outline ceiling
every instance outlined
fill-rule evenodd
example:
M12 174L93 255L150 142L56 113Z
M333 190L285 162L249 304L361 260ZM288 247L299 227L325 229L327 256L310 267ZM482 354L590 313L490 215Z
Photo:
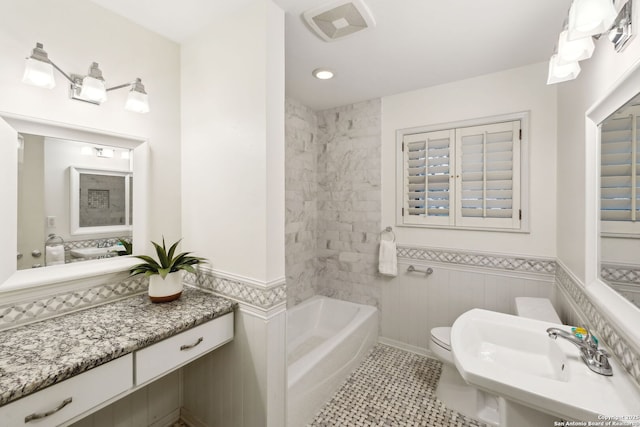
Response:
M334 0L274 0L286 13L286 95L295 98L313 109L318 110L445 83L548 60L552 53L570 4L570 0L448 0L438 2L426 0L364 0L376 22L375 27L340 40L326 43L308 29L300 15L307 10L329 3ZM98 4L179 43L184 41L213 19L242 6L251 0L118 0L91 0ZM335 73L333 80L319 81L311 75L312 70L321 67L331 68Z

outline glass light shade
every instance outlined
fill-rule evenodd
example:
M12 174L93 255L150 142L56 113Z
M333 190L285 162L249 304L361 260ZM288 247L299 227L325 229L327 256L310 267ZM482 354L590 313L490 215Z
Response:
M148 95L134 90L131 90L128 95L125 106L126 110L139 113L148 113L150 110L148 100Z
M570 9L568 24L568 39L572 41L582 38L600 34L607 32L613 23L617 15L616 10L611 0L574 0Z
M25 69L22 80L24 83L39 87L50 89L54 88L55 86L54 72L52 64L32 58L26 58Z
M574 62L564 65L558 64L558 55L553 55L550 60L549 65L549 70L547 84L553 84L562 82L574 79L577 77L581 70L578 62Z
M567 30L560 32L558 47L558 65L565 65L590 58L593 54L595 47L592 37L587 37L571 41L568 38L568 31Z
M107 97L106 88L104 80L97 79L89 76L85 76L82 81L82 87L80 93L80 97L86 100L98 103L102 103L106 101Z

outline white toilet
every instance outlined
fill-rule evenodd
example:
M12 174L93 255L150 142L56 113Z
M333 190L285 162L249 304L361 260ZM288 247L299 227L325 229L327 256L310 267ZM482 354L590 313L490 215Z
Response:
M499 426L499 410L497 397L489 393L477 389L465 383L455 366L451 349L450 339L451 327L436 327L431 330L431 337L429 345L430 350L443 364L441 375L435 395L449 408L493 426ZM550 301L546 298L518 297L515 300L516 315L560 324L562 323Z

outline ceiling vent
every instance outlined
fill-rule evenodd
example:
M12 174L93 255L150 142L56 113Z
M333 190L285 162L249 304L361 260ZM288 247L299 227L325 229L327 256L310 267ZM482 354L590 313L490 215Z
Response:
M322 39L328 42L340 39L358 32L375 26L375 22L369 10L362 0L340 0L318 8L308 11L303 14L305 20L311 29Z

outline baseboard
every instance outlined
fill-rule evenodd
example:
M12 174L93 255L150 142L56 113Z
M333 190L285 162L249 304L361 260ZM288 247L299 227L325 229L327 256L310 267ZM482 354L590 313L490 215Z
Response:
M192 427L210 427L192 414L189 410L183 407L180 410L180 419L189 426Z
M378 342L382 344L420 355L435 358L429 349L427 349L420 347L414 346L398 341L383 337L379 337Z
M158 420L149 425L149 427L171 427L175 422L179 421L180 417L180 407L172 411Z

